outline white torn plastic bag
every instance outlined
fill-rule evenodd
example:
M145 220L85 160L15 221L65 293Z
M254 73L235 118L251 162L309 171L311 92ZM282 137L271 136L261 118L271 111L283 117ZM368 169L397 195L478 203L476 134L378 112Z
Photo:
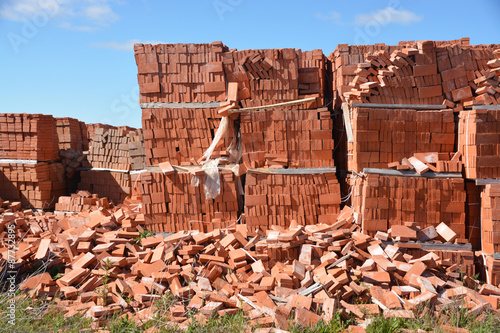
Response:
M212 154L219 142L223 136L227 135L228 128L229 124L229 117L222 117L220 124L214 136L214 138L211 144L207 150L203 153L202 158L205 159L205 162L209 160Z
M212 159L202 166L202 168L205 172L204 185L203 183L205 194L206 199L213 199L217 197L220 193L220 180L218 167L219 159Z

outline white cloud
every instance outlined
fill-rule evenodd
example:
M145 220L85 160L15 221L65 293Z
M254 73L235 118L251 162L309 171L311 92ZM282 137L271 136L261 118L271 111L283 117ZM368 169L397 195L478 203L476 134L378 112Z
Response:
M98 25L106 26L117 21L119 17L111 8L108 4L95 4L84 8L83 12L86 17L91 21Z
M341 14L337 12L333 11L330 12L326 14L321 13L317 13L315 16L320 19L327 21L331 21L335 24L342 24L341 18Z
M94 31L107 26L115 22L119 19L119 15L113 11L110 2L114 2L114 0L4 0L0 7L0 17L7 20L21 22L35 20L37 16L45 15L51 18L57 18L59 22L56 24L62 28L78 31Z
M354 24L359 25L364 25L373 23L377 23L385 25L391 23L403 25L408 25L408 24L421 21L423 17L416 14L407 10L398 10L392 7L386 7L386 8L377 10L376 12L363 14L357 14L354 20Z
M140 43L149 44L159 44L163 42L155 41L141 41L138 39L132 39L122 42L118 42L114 41L108 42L99 42L91 43L90 46L100 48L122 51L133 51L134 47L134 44Z

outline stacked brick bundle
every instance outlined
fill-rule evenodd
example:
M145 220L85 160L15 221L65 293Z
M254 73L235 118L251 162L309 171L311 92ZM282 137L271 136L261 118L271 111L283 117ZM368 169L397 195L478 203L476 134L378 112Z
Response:
M129 145L129 131L122 129L113 129L105 130L102 128L97 128L95 132L94 138L89 148L89 152L87 158L88 166L95 168L100 168L120 170L124 170L126 171L130 169Z
M82 127L80 121L73 118L66 117L62 118L56 118L56 124L57 134L59 145L59 149L62 150L71 149L77 151L83 151L83 146Z
M240 98L243 107L247 107L278 103L279 102L298 99L299 95L298 84L298 61L295 49L268 49L264 50L252 50L232 51L228 52L223 55L224 69L229 82L238 82Z
M353 181L353 206L356 212L361 213L363 231L373 235L378 231L385 232L394 225L402 225L406 222L415 222L420 229L431 227L437 227L441 222L445 222L456 234L459 239L464 239L466 235L465 224L465 206L466 196L463 178L457 178L452 179L446 178L405 177L368 174L363 178L358 178Z
M483 104L497 104L500 93L498 88L500 63L498 45L484 46L468 46L468 41L459 42L437 43L430 41L414 43L400 43L399 47L382 45L368 46L354 46L340 45L330 58L334 63L334 87L335 95L340 97L345 101L393 104L439 104L444 103L459 110L464 106Z
M56 121L52 116L39 114L0 114L0 159L28 159L41 161L54 160L59 160L59 152L56 129Z
M57 163L40 162L35 164L0 163L0 191L3 199L14 201L20 201L23 207L32 207L38 209L51 209L57 201L58 197L65 193L65 183L63 164Z
M324 105L324 100L326 88L325 84L326 78L326 58L323 54L322 50L317 49L312 51L303 51L297 50L299 69L298 85L299 93L299 98L318 97L317 101L318 105Z
M139 129L135 131L128 134L129 139L128 148L131 166L131 170L140 170L145 169L146 165L146 160L144 143L144 139L142 129Z
M138 67L138 78L140 90L140 103L157 102L198 102L221 101L225 100L226 83L222 61L222 53L228 49L220 42L214 42L210 44L170 44L148 45L138 44L134 46L136 62Z
M458 146L459 150L462 154L466 178L472 179L485 178L500 178L500 110L474 110L470 111L461 111L459 116L458 137Z
M324 173L314 173L297 170L297 174L279 174L279 170L275 173L249 171L246 176L245 193L245 220L250 231L261 230L266 230L274 226L288 227L294 219L299 225L314 225L320 223L330 224L336 221L340 210L340 187L334 172Z
M362 172L364 168L388 168L388 163L399 161L416 153L430 152L449 153L454 152L455 134L455 127L453 111L449 110L433 111L422 111L403 109L387 109L353 108L351 119L353 135L353 142L348 143L348 169L358 172Z
M74 193L69 196L60 196L57 203L55 205L55 211L78 212L88 211L92 209L96 209L103 208L108 209L110 206L108 202L107 198L99 198L96 194L92 194L87 191L79 191L76 193Z
M489 254L500 253L500 184L490 184L486 185L481 195L481 221L482 243L482 250Z
M333 134L333 123L330 112L325 108L309 110L299 110L273 109L262 111L253 111L242 113L240 122L243 162L249 167L253 168L267 166L274 168L287 167L301 168L320 167L334 167L333 154L334 145Z
M221 119L217 112L217 108L202 108L198 109L143 109L142 118L145 151L147 165L157 165L163 162L169 162L174 165L180 165L184 163L190 163L191 158L199 159L212 142L213 137L219 126ZM224 154L223 149L228 146L232 136L230 136L220 141L220 146L216 151L219 155ZM216 157L217 153L212 156Z
M85 190L98 195L101 197L105 197L112 201L115 204L120 204L130 195L131 183L129 172L102 171L98 170L88 170L80 172L81 178L78 188L81 190Z
M219 172L220 182L220 194L214 199L206 199L204 188L205 180L204 175L196 176L189 172L175 172L167 174L152 172L142 173L139 178L142 186L142 194L147 228L159 232L174 232L182 230L195 229L202 231L208 231L234 224L238 218L238 200L237 181L231 170L223 170ZM200 182L198 186L192 185L193 177L198 177Z

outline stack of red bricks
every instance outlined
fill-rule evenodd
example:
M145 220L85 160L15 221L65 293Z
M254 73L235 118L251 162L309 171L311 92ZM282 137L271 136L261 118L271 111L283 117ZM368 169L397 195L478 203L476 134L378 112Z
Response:
M131 170L141 170L145 169L146 165L146 161L143 132L142 129L136 129L138 130L128 133L128 139L129 143L128 144L129 157L130 157Z
M128 135L130 131L122 129L112 129L106 130L102 128L97 128L95 132L94 138L89 148L89 152L87 158L88 166L94 168L99 168L121 170L128 171L130 168L130 161L128 143L129 145L129 137Z
M176 103L187 102L200 102L221 101L225 100L226 84L222 61L222 53L228 49L220 42L214 42L210 44L167 44L149 45L138 44L134 46L136 62L138 67L138 78L140 90L140 103L157 102L172 102Z
M49 209L53 208L59 196L64 195L66 186L63 166L59 163L39 162L35 164L0 163L0 192L3 198L12 201L20 201L23 207L32 207L38 209Z
M482 249L485 252L489 254L500 253L500 184L487 184L481 195L481 215Z
M334 93L345 101L393 104L445 104L460 111L464 106L487 104L497 104L500 97L499 81L500 53L498 45L484 46L469 46L466 40L459 43L451 42L440 45L432 41L423 41L415 43L400 43L400 47L382 45L368 46L354 46L340 45L330 58L334 63Z
M196 172L197 175L192 172L177 172L172 169L168 172L148 172L136 175L142 186L142 195L147 229L157 232L170 232L193 229L207 232L233 224L237 221L239 212L237 183L238 181L231 170L219 170L220 186L220 194L214 199L206 198L204 186L206 180L203 172ZM200 182L198 186L193 186L193 177Z
M271 229L273 226L288 227L293 219L302 225L314 225L320 223L330 224L336 221L339 213L341 200L340 187L334 172L325 173L279 174L261 173L249 170L246 176L245 193L245 220L250 231Z
M41 161L54 160L59 160L59 152L57 135L56 130L56 122L53 116L38 114L0 114L0 159L28 159Z
M115 204L121 204L131 192L131 183L130 176L128 172L97 170L86 170L80 172L81 179L77 189L88 191L97 194L101 197L106 197Z
M358 172L362 172L364 168L387 168L389 163L399 161L416 153L430 152L449 153L454 152L455 132L454 114L452 110L431 111L421 111L405 109L380 109L356 107L352 108L351 119L353 135L353 142L348 142L348 169Z
M144 141L146 156L146 161L149 166L156 165L163 162L169 162L174 165L191 164L191 159L199 159L212 142L213 137L219 126L222 117L217 112L217 108L200 108L198 109L143 109L142 114L142 121L144 136ZM231 137L224 138L220 141L220 145L212 157L224 156L227 153L223 150L230 144Z
M312 51L306 51L296 50L298 59L299 69L298 86L300 99L312 97L317 97L317 105L324 105L324 97L326 88L325 84L326 80L326 58L320 48Z
M470 111L461 111L459 116L458 139L458 147L463 156L463 161L466 178L472 179L485 178L500 178L500 110L474 110Z
M377 231L385 232L396 225L402 225L407 221L413 222L422 229L430 227L436 228L442 221L455 233L458 241L465 242L466 233L465 218L465 207L466 195L463 178L451 178L437 179L422 177L408 177L370 174L352 180L353 191L352 200L353 207L360 216L362 220L363 231L373 236Z
M292 168L329 167L334 167L333 152L334 147L333 132L333 123L330 112L325 108L311 110L283 109L273 109L261 111L251 111L241 114L240 124L243 160L246 166L254 168L267 166L273 168L294 167Z
M110 208L107 198L99 198L99 196L91 193L87 191L79 191L76 193L74 193L69 196L60 196L55 206L55 211L75 212L79 212L88 211L92 209L95 210L101 208L107 209Z
M80 121L73 118L66 117L62 118L56 118L56 124L57 134L59 145L59 149L62 150L71 149L77 151L83 151L83 146L82 127Z

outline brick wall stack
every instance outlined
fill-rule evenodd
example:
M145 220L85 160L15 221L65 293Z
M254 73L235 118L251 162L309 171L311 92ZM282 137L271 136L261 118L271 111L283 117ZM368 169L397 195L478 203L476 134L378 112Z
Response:
M298 73L299 75L298 80L299 98L318 97L318 105L325 105L325 98L331 96L326 96L326 58L321 50L317 49L312 51L305 51L297 50L299 69Z
M87 159L83 165L91 170L84 170L80 172L81 179L77 189L86 190L102 197L106 197L115 204L120 204L131 192L131 181L129 171L131 168L131 162L129 154L129 141L132 140L130 134L135 131L128 127L113 127L109 129L99 126L94 129L94 137L90 144Z
M113 129L105 130L102 128L97 128L95 132L94 139L90 145L85 166L96 168L115 169L128 171L130 168L130 161L128 143L129 145L129 131L122 129Z
M59 148L60 150L71 149L78 151L83 151L83 146L82 127L80 121L73 118L65 117L63 118L56 118L57 138L58 136Z
M142 173L140 177L146 222L146 229L158 232L176 232L182 230L199 230L208 232L218 228L226 227L236 222L238 218L238 197L237 180L231 170L223 170L219 172L220 182L220 195L213 199L207 199L204 190L204 176L199 176L201 183L197 186L191 185L193 176L190 172L177 172L167 175L162 173L150 172Z
M20 201L23 207L30 207L38 209L49 209L53 208L59 196L65 193L65 184L64 170L61 163L38 162L33 164L5 163L0 163L0 191L3 199L13 201Z
M128 148L131 166L131 170L141 170L145 169L146 165L146 159L143 132L141 128L137 130L129 133L128 135L129 139L128 140Z
M358 172L362 172L364 168L387 168L389 163L399 161L403 158L412 156L414 153L427 152L452 153L454 151L455 133L454 115L452 110L428 111L422 111L403 109L353 108L351 119L353 134L353 142L348 144L348 169Z
M481 221L482 243L482 250L489 254L500 253L500 184L490 184L485 186L481 196Z
M406 177L371 174L367 174L365 177L352 180L354 188L352 198L352 203L356 212L362 215L362 229L372 236L378 231L386 232L393 225L402 225L406 222L416 222L421 229L431 226L437 227L443 221L456 233L458 238L464 239L466 237L465 210L466 194L463 178L446 178Z
M333 123L330 112L325 108L311 110L283 109L273 109L261 111L254 111L246 112L241 115L240 122L243 161L247 167L262 167L267 166L275 168L282 167L304 168L317 167L334 167L333 152L334 147L333 132Z
M300 225L312 225L320 223L331 224L335 222L340 211L340 188L335 173L274 174L260 173L249 171L246 176L245 193L245 221L249 230L253 232L257 229L266 230L273 225L288 227L293 219Z
M134 46L136 62L138 67L138 79L140 90L140 103L157 102L200 102L225 101L226 81L223 70L222 53L228 49L220 42L214 42L210 44L167 44L149 45L138 44Z
M42 161L55 160L59 160L59 152L57 135L56 130L56 122L53 116L38 114L0 114L0 159L26 159Z
M458 146L459 150L462 154L462 160L464 165L466 178L472 179L485 178L500 178L500 110L474 110L470 111L461 111L459 116L458 137Z
M213 137L219 126L221 119L217 112L217 108L201 108L197 109L143 109L142 116L142 120L146 158L147 165L152 166L167 161L174 165L180 165L186 163L190 163L190 158L199 159L212 142ZM216 152L223 155L223 151L229 144L232 136L224 139Z

